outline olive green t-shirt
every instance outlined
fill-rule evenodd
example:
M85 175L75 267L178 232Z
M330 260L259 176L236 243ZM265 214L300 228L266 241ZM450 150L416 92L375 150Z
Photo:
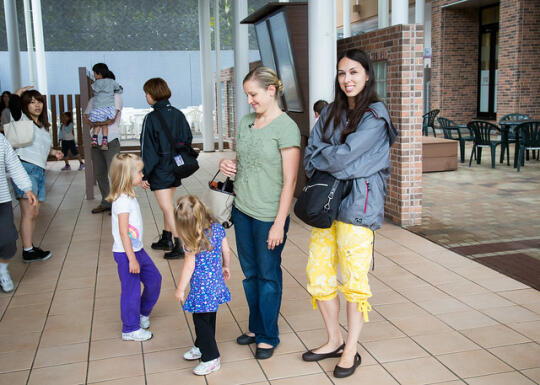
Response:
M278 211L283 182L282 159L280 149L292 147L300 147L300 132L297 125L287 114L283 113L261 129L252 127L255 117L255 112L243 117L239 125L236 138L238 166L234 186L234 190L236 195L234 204L238 210L260 221L274 221Z

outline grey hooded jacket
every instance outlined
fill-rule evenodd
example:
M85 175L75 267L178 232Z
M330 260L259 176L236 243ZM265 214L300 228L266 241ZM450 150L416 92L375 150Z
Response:
M311 177L316 170L324 171L341 180L351 180L352 184L350 193L343 199L339 208L337 220L356 225L368 227L373 230L381 228L384 217L384 204L387 187L387 181L390 174L390 147L397 136L397 131L392 125L387 109L381 101L370 105L369 109L362 118L355 132L348 135L345 142L341 144L340 139L346 120L345 115L327 144L322 138L322 129L329 114L331 105L327 106L322 112L310 135L304 157L304 165L307 176ZM333 122L330 122L329 128L333 128Z
M115 107L114 93L119 93L120 95L123 91L123 88L115 80L108 78L101 79L97 79L91 86L93 93L93 109L100 108L110 106Z

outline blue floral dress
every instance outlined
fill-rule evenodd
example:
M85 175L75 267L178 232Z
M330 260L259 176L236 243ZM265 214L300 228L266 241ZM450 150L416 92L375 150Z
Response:
M213 248L212 250L206 250L196 254L194 271L190 281L190 292L183 306L183 310L194 313L216 312L219 305L231 301L231 294L224 281L222 269L222 241L226 236L224 227L217 223L213 223L211 229L211 235L209 231L207 235Z

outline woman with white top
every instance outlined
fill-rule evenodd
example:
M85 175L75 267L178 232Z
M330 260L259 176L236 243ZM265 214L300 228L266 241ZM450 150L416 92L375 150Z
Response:
M33 120L34 136L32 144L15 150L32 183L32 190L38 198L38 204L34 206L31 205L25 192L21 190L13 183L14 195L19 201L21 209L21 217L20 230L23 248L23 262L31 262L45 260L52 256L51 251L45 251L33 245L32 239L38 216L41 203L45 201L46 197L45 169L49 155L55 156L60 161L63 157L62 152L51 148L52 141L47 120L47 112L44 108L45 97L35 90L27 90L28 86L15 92L10 101L10 108L13 120Z

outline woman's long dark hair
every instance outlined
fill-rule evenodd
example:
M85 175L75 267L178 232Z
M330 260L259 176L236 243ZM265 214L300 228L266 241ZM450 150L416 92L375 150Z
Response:
M33 98L43 103L43 108L41 113L37 120L36 124L40 127L44 128L49 131L49 125L47 117L46 98L41 93L36 90L29 90L23 92L21 96L21 110L27 117L33 121L33 119L29 112L28 106L31 102Z
M368 78L364 88L355 98L355 108L349 111L348 98L339 85L338 76L336 73L335 86L335 98L323 127L323 140L329 141L335 130L339 127L344 115L347 116L348 122L341 135L341 143L344 143L348 135L355 132L359 123L370 104L380 101L375 88L375 79L373 65L367 53L362 50L356 49L352 49L345 52L338 57L337 64L345 57L360 63L364 69ZM334 123L330 133L327 133L332 119Z
M102 75L103 78L109 78L115 80L115 75L109 70L107 65L104 63L96 63L92 68L93 72Z
M4 91L1 96L0 99L0 112L2 112L5 108L9 108L9 102L7 105L5 104L3 99L6 94L11 98L11 93L8 91Z

